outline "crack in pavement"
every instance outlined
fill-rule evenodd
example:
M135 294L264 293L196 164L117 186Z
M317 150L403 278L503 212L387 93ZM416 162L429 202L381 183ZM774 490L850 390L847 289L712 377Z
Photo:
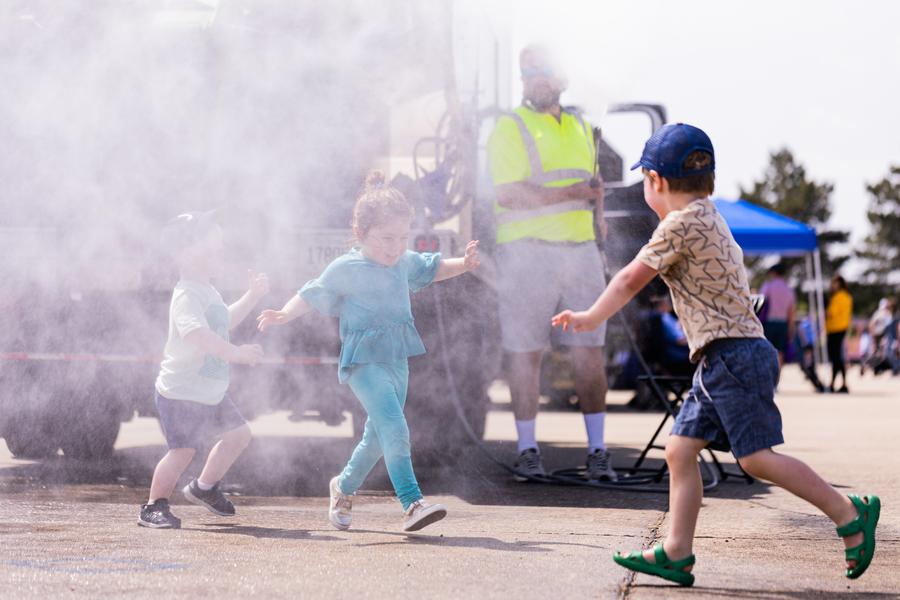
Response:
M649 529L647 541L642 546L641 550L645 550L650 548L655 544L660 541L660 531L668 513L668 506L658 517L655 523ZM619 586L617 600L627 600L633 588L634 582L637 572L629 570L627 570L626 574Z

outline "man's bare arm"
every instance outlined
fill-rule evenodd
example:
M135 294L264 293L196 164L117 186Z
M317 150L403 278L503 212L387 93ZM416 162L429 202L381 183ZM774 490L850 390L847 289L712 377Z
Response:
M603 194L603 188L591 188L588 182L581 182L567 187L544 187L528 182L514 182L496 186L495 190L498 203L504 208L520 210L537 208L574 200L598 200L602 202Z

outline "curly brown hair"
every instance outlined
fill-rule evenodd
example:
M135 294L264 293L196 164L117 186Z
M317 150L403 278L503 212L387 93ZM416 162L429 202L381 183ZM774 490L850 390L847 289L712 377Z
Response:
M373 170L367 175L364 189L355 204L351 225L357 238L361 240L373 226L382 224L393 217L404 217L412 219L415 211L401 192L387 184L384 173L379 170Z

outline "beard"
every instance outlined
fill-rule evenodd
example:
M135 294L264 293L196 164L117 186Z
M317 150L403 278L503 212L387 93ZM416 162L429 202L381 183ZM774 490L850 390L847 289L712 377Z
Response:
M533 92L524 99L533 106L538 111L545 111L555 106L559 105L561 91L553 90L542 90Z

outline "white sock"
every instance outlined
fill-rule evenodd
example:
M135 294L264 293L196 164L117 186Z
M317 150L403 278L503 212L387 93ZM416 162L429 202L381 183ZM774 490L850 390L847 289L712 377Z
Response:
M537 449L537 445L535 433L536 423L536 419L530 420L516 420L515 422L518 438L518 452L520 453L528 449Z
M593 453L597 450L606 450L604 439L605 412L599 412L597 413L583 414L586 429L588 436L589 453Z
M208 491L212 489L215 485L216 484L207 484L202 481L198 478L197 483L199 488L203 491Z

